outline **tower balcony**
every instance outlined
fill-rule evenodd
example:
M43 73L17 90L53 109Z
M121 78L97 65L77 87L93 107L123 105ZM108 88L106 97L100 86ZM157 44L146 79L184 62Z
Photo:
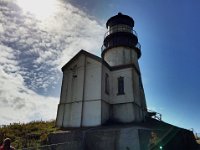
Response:
M141 47L139 43L138 42L137 34L135 30L130 26L125 24L116 24L118 25L108 26L108 30L105 34L104 36L104 40L103 45L101 51L102 49L102 56L104 56L105 52L110 49L116 47L128 47L133 49L137 52L138 56L138 59L141 55Z
M121 43L117 43L111 42L112 43L108 43L110 44L106 46L103 44L101 48L102 56L103 56L106 51L111 48L118 46L127 46L127 45L123 44L123 45ZM137 53L138 54L138 58L142 57L141 56L141 46L139 42L134 46L133 44L132 48L134 48L134 49ZM129 47L130 47L131 44L130 43L131 41L132 43L131 39L130 41L126 41L129 43L128 46Z
M119 32L123 32L130 33L136 36L137 38L137 32L135 30L131 29L129 28L131 27L118 26L116 27L114 27L106 32L104 36L104 39L108 36L114 33Z

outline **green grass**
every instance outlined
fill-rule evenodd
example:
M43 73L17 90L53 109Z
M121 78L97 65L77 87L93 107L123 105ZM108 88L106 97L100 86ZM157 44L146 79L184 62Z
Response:
M34 147L42 145L44 145L48 142L47 141L48 134L58 130L59 129L55 127L55 122L54 120L52 121L35 121L28 123L25 124L21 123L14 123L9 125L5 125L1 127L0 128L0 144L2 144L4 138L8 137L11 139L12 143L11 145L18 149L30 147Z

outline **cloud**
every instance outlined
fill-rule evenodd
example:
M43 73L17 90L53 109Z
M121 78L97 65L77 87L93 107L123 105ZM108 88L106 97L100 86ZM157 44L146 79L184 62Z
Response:
M33 120L55 118L57 106L59 99L59 94L61 83L62 74L60 68L81 49L87 50L93 53L100 54L103 37L105 31L104 27L91 17L79 9L66 2L58 2L57 4L59 8L55 14L47 19L43 20L39 20L32 15L31 13L22 11L15 1L5 0L0 2L0 23L1 21L0 30L0 66L0 119L1 117L0 124L6 124L12 122L25 122Z
M49 97L41 96L37 94L23 85L23 77L18 74L14 75L10 74L10 75L3 71L2 66L0 69L0 100L1 98L0 105L1 106L0 113L0 124L7 124L11 122L26 122L30 121L34 118L36 120L37 120L44 119L42 120L54 119L56 115L56 109L58 101L58 98Z

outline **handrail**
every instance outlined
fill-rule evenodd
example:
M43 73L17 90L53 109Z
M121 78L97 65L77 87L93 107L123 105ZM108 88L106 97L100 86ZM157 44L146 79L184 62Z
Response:
M133 35L137 36L137 32L135 30L124 27L116 27L116 28L108 30L105 34L104 37L105 38L109 35L113 33L120 32L125 32L135 34Z
M148 109L147 112L150 113L155 113L155 115L151 116L151 117L160 121L162 120L162 114Z
M135 47L141 50L141 44L138 42Z
M141 50L141 46L139 42L134 46L138 49ZM102 53L106 48L108 48L103 44L101 48ZM108 46L108 47L112 47L112 45Z

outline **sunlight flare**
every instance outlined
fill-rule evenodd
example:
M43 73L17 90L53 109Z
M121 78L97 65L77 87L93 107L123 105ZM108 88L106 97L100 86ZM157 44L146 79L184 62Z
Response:
M46 19L51 16L54 15L57 9L57 0L17 0L17 3L22 9L23 10L32 14L38 19Z

